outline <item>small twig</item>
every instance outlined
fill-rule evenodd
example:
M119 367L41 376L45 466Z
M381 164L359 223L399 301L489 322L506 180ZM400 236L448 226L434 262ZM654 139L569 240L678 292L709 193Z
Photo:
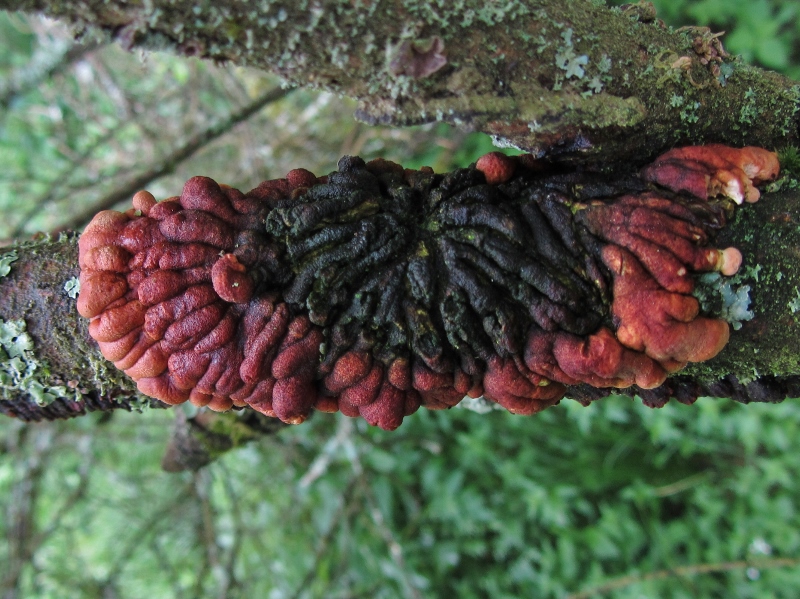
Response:
M38 86L41 82L53 77L81 59L87 54L99 48L102 44L94 43L84 45L73 45L58 53L52 53L52 48L39 48L26 65L18 69L6 78L6 84L0 86L0 110L6 110L14 99L27 93Z
M98 201L87 209L70 217L54 233L77 228L89 221L96 212L111 208L120 202L131 197L135 193L153 181L173 171L179 165L211 142L229 131L236 125L246 120L258 112L265 106L286 96L291 90L274 88L259 97L236 112L230 115L227 119L208 128L192 137L168 156L160 160L158 165L143 173Z
M708 574L741 570L750 568L763 569L800 566L800 558L756 558L751 559L717 563L688 565L641 574L635 574L623 576L589 589L568 595L564 599L588 599L635 584L643 582Z
M158 527L170 522L170 516L184 506L186 500L191 496L194 482L190 481L169 500L153 509L151 516L144 522L130 539L111 565L106 576L98 585L102 588L112 587L123 570L130 563L130 559L133 554Z
M11 232L9 237L16 238L23 234L26 226L34 216L38 214L45 205L57 199L58 194L64 196L65 188L65 180L89 159L96 150L120 132L120 128L130 123L125 123L121 127L109 129L99 136L79 155L70 160L66 166L53 177L47 190L38 197L30 201ZM82 185L70 185L66 183L68 193L80 191Z
M233 537L230 548L225 563L225 569L228 579L228 590L230 591L238 587L240 583L235 574L235 569L239 554L241 550L246 530L241 511L234 508L231 512L233 523ZM224 481L223 487L227 496L231 506L236 506L240 505L240 499L234 490L232 478L230 471L226 468L223 462L217 462L217 468L222 474Z
M357 488L358 476L353 476L341 496L337 511L331 519L329 527L323 536L319 541L315 550L314 559L311 566L302 580L291 596L291 599L299 599L308 586L313 580L317 573L319 564L325 555L336 530L340 527L342 520L356 512L355 507L358 504L352 500L354 491Z
M307 488L326 473L332 460L342 449L351 435L353 430L353 421L348 418L339 418L337 425L337 430L335 436L329 439L317 456L312 462L305 473L298 481L298 487L302 489Z
M689 489L708 480L711 475L711 471L703 471L669 484L654 488L653 491L656 496L661 497L665 497L679 493Z
M8 522L7 526L8 556L4 575L0 580L0 595L5 599L15 599L18 595L23 573L26 565L31 565L34 551L32 540L36 532L35 514L42 481L50 455L54 448L54 440L57 433L54 427L36 428L31 438L23 437L19 446L26 442L33 446L33 450L27 459L21 459L19 463L20 478L13 485L7 514Z
M162 548L159 544L159 538L153 538L149 544L151 550L157 559L160 567L168 571L168 580L170 581L175 598L180 599L186 596L186 595L180 583L181 573L176 569L173 561Z
M412 583L407 574L407 570L402 547L387 523L380 509L367 479L357 451L354 449L348 453L351 457L351 465L367 502L372 524L386 544L390 555L398 569L405 592L406 597L414 599L423 599L418 590ZM352 443L350 439L345 440Z
M31 541L31 551L32 555L45 543L50 536L60 529L63 519L86 495L89 489L89 480L94 464L94 458L92 449L93 441L92 435L83 435L76 444L81 459L78 473L79 479L72 493L66 498L50 521L46 529L36 534Z
M209 493L210 483L208 470L201 470L193 473L193 494L199 505L200 520L198 524L200 541L204 549L204 562L198 569L194 595L199 596L207 594L203 592L203 582L210 573L215 578L223 598L225 594L223 589L227 586L225 581L219 579L220 549L217 543L213 507L210 502Z

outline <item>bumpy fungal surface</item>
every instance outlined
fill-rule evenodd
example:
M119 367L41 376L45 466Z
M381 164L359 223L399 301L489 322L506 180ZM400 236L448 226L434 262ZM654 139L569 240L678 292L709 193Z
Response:
M517 414L532 414L560 401L568 386L656 389L684 365L716 356L729 338L727 322L700 315L692 274L714 270L733 275L742 261L736 249L712 247L714 231L723 226L733 201L708 199L722 193L735 202L758 199L754 185L777 176L777 157L761 149L706 146L671 151L643 171L643 177L612 179L547 168L527 156L512 158L492 152L471 167L444 175L404 169L393 162L344 157L336 171L321 179L300 168L245 193L200 176L188 180L181 195L159 202L148 192L137 193L128 212L102 211L89 223L80 240L81 293L77 304L104 356L137 381L140 391L172 405L185 401L219 410L247 406L290 423L301 423L313 409L363 417L371 424L392 430L421 406L436 409L454 406L465 396L483 396Z

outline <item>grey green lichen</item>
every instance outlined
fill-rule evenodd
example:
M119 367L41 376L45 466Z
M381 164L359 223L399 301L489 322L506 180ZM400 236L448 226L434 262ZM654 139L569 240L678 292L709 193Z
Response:
M40 405L46 405L60 397L74 396L75 400L80 400L80 393L76 390L71 390L62 385L54 386L47 385L44 381L50 377L48 367L38 360L33 350L34 346L33 340L26 331L26 324L24 320L13 320L5 321L0 318L0 399L9 399L23 393L29 395Z
M80 291L80 280L76 277L71 277L64 285L64 289L69 297L73 299L77 298Z
M11 264L17 260L18 260L18 255L15 249L11 251L0 256L0 278L7 276L11 270Z

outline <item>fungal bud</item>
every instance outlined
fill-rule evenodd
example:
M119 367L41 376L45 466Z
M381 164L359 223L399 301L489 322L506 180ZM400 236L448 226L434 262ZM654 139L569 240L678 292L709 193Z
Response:
M740 251L736 248L731 247L724 250L720 250L715 269L725 276L731 276L737 273L742 263L743 257Z
M104 356L137 382L140 392L169 404L190 403L214 410L250 408L295 425L307 419L312 410L343 413L391 431L419 408L448 409L466 397L482 396L516 414L533 414L555 404L571 389L636 386L652 405L663 405L666 377L692 362L708 360L722 350L730 335L727 322L704 315L692 294L697 273L716 271L727 277L738 271L743 259L738 249L713 246L715 232L726 224L726 206L708 199L719 194L752 201L759 196L755 185L778 176L774 154L755 148L733 149L716 145L672 150L641 173L654 187L644 193L642 183L612 182L591 173L548 173L546 163L492 152L471 167L438 176L429 169L410 170L388 161L345 157L326 178L299 168L244 193L201 176L188 180L180 196L157 202L149 192L137 192L130 211L102 211L90 221L79 241L81 289L77 307Z
M483 173L488 184L495 185L507 182L513 176L516 166L516 158L499 152L492 152L480 157L476 163L476 169Z

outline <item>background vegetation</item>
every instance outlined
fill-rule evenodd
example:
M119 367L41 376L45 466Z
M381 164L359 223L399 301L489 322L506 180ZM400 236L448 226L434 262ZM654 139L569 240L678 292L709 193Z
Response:
M723 597L794 598L800 585L800 436L800 404L744 406L706 398L689 407L673 403L656 412L624 398L608 398L586 409L570 401L533 418L455 409L446 413L418 412L393 434L369 428L364 422L323 415L224 456L199 473L166 474L159 467L175 414L157 411L30 426L0 422L0 531L7 542L0 547L0 597L192 598L521 597ZM429 165L440 171L467 164L492 147L489 138L440 126L389 130L354 123L351 103L331 95L296 89L276 101L271 94L281 83L258 72L155 54L142 56L90 39L77 46L56 23L0 14L0 240L81 225L98 206L110 206L145 186L159 198L177 194L186 178L201 173L244 189L301 165L323 174L345 153L387 157L409 166ZM791 0L661 1L658 13L672 25L705 24L727 32L726 49L800 79L800 8Z

